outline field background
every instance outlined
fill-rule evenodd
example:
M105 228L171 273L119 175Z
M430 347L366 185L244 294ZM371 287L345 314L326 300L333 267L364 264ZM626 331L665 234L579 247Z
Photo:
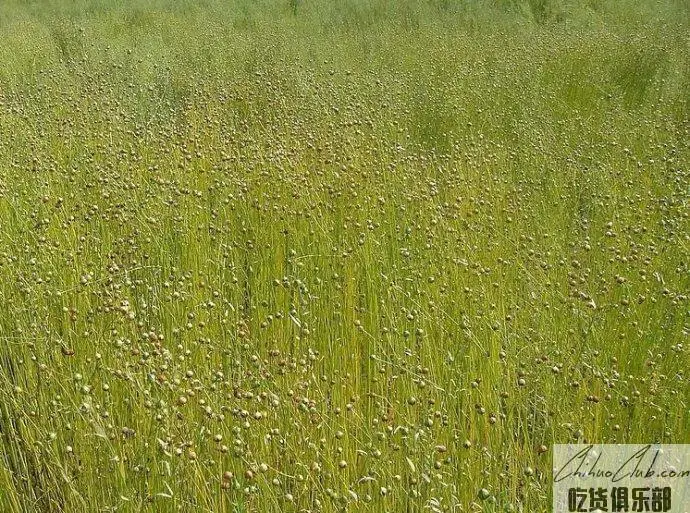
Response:
M550 511L551 444L571 441L690 443L689 379L690 285L690 8L686 1L430 0L149 1L7 0L0 7L0 510L9 512Z

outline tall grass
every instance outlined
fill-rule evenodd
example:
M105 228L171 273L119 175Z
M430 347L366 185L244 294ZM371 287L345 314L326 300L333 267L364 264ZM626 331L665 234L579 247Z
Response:
M688 16L683 2L465 1L135 2L11 0L0 6L0 409L0 511L544 511L550 509L550 444L571 441L688 443L688 158Z

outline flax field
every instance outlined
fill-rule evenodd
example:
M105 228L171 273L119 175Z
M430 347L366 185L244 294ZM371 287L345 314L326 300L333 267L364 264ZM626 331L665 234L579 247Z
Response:
M136 512L545 512L551 509L551 449L554 443L690 443L690 7L682 0L206 0L5 0L0 6L0 512Z

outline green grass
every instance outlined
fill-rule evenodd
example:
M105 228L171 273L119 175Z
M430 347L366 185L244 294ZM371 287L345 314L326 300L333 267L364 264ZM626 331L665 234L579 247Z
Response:
M444 1L122 2L12 1L0 6L0 510L9 512L100 511L550 511L551 444L571 441L690 443L688 391L690 143L688 10L683 2Z

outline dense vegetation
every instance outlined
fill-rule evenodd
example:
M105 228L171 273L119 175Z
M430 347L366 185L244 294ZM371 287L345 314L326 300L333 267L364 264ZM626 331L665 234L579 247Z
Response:
M690 443L689 379L690 14L684 1L451 0L127 1L7 1L0 7L0 510L11 512L253 511L549 511L552 445L570 441Z

